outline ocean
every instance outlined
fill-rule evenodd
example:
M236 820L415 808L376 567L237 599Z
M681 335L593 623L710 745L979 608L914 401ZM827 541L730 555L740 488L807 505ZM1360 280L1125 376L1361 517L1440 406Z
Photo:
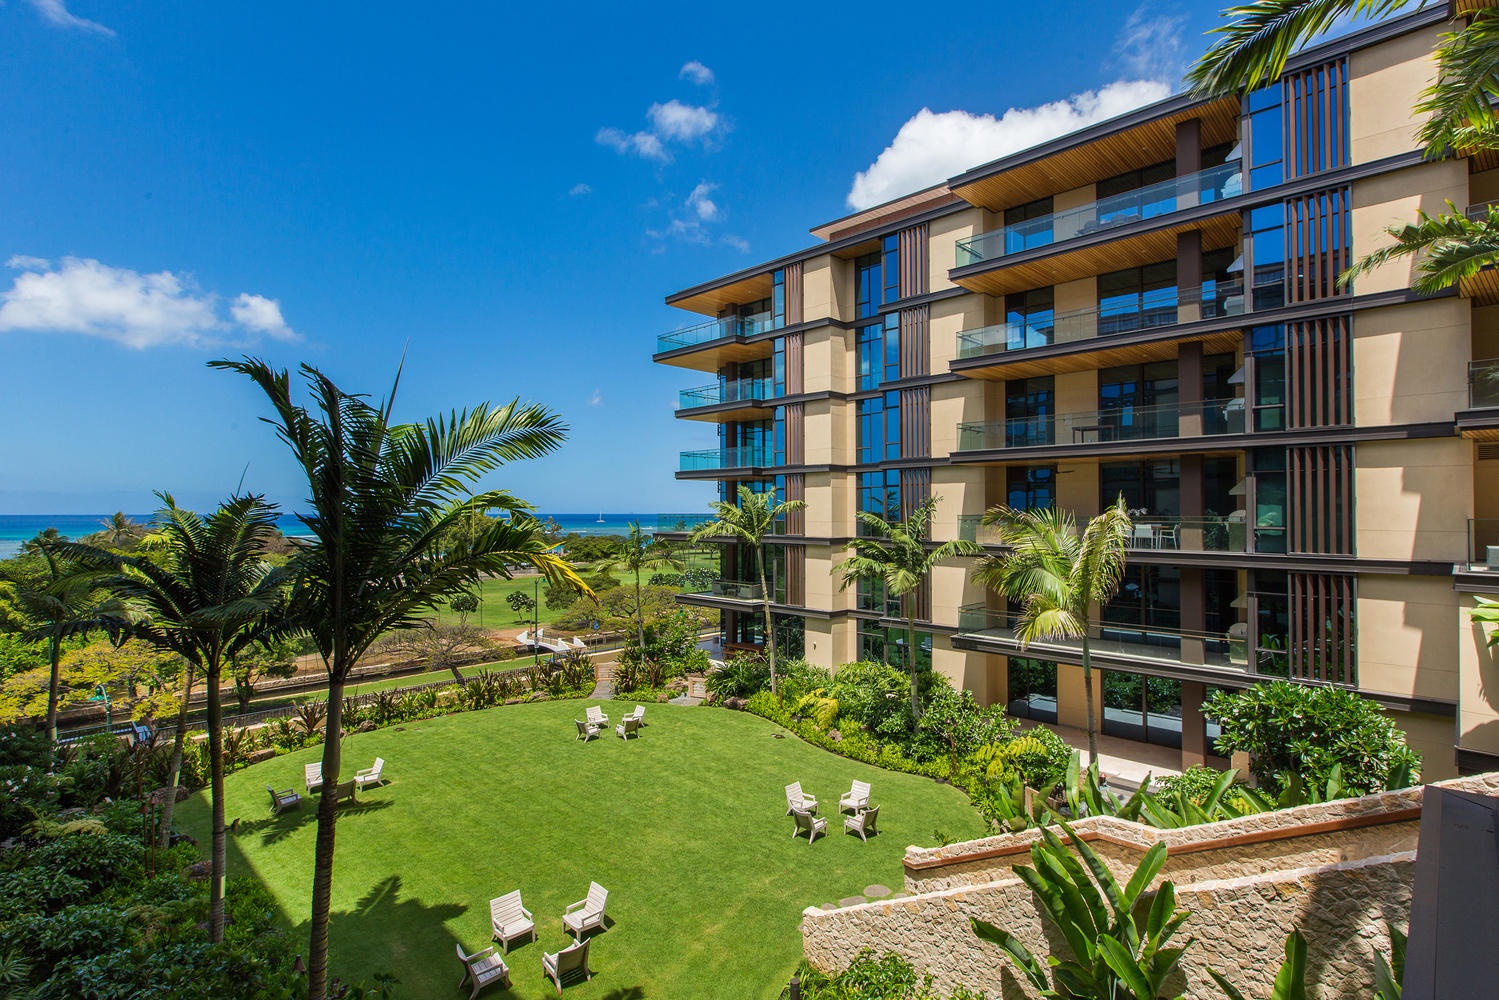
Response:
M100 531L110 515L0 515L0 559L15 554L23 543L47 528L54 527L61 533L74 539ZM630 522L638 521L646 531L654 531L657 514L596 513L542 514L540 518L550 517L558 523L564 532L591 535L627 533ZM306 535L306 528L293 516L284 516L277 521L280 529L289 537ZM143 523L149 521L150 514L131 514L131 519Z

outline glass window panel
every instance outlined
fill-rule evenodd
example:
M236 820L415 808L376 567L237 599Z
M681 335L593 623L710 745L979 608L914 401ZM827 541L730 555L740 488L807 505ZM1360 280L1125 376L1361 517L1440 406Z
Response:
M1053 723L1057 721L1057 665L1053 662L1022 657L1009 657L1007 673L1007 714L1013 717Z

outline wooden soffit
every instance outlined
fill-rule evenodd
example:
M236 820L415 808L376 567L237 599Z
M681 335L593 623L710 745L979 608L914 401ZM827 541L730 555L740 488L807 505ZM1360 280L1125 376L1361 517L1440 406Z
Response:
M1205 354L1236 352L1243 341L1242 330L1226 330L1132 344L1109 345L1107 337L1079 343L1077 351L1033 359L995 355L993 364L980 368L966 368L960 373L966 377L997 381L1094 370L1118 366L1177 359L1179 345L1187 343L1201 343Z
M667 304L715 318L726 308L753 302L770 297L772 292L772 274L767 272L746 277L727 283L689 292L679 298L671 298Z
M736 339L727 339L709 342L700 347L683 348L665 355L659 354L652 359L657 363L716 374L725 364L751 361L771 357L773 350L772 339L766 339L747 343Z
M714 423L761 421L768 419L772 416L773 407L760 407L743 405L728 409L715 409L711 407L699 407L687 409L680 409L675 413L679 419L683 419Z
M1487 267L1471 277L1460 281L1460 288L1462 295L1470 299L1474 305L1485 306L1499 304L1499 268Z
M1000 160L994 173L951 188L953 192L972 204L997 211L1084 186L1132 170L1176 158L1176 126L1193 119L1201 119L1201 144L1204 148L1237 140L1240 100L1233 95L1176 111L1137 125L1107 133L1006 169Z
M953 277L955 283L972 291L995 295L1055 285L1078 279L1176 258L1178 235L1201 230L1204 251L1233 246L1239 239L1241 217L1236 209L1221 215L1146 232L1034 258L1025 263L1007 264L1004 256L992 261L989 271Z

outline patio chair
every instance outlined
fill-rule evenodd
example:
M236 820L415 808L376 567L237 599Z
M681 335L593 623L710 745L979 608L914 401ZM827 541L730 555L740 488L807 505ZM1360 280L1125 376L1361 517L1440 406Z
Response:
M356 795L357 783L353 778L347 781L337 783L334 788L335 803L346 802L353 804L357 803Z
M561 995L563 980L574 977L581 974L585 981L591 980L593 972L588 964L588 950L590 941L583 940L552 954L543 953L543 973L554 982L559 996Z
M292 788L279 792L269 785L265 787L271 796L273 815L279 815L283 810L299 806L302 799Z
M627 716L615 728L616 733L622 738L628 740L632 735L639 739L639 734L638 730L641 723L638 719L632 716Z
M356 785L362 789L370 785L379 785L383 783L382 773L384 764L383 758L377 757L374 764L371 768L356 772L355 779Z
M465 954L462 944L456 944L456 952L465 969L465 974L458 985L460 989L472 979L473 984L469 1000L474 1000L482 988L497 982L507 989L510 985L508 967L501 956L495 953L493 946L487 947L471 955Z
M582 740L586 743L589 740L598 736L602 730L602 726L580 720L574 720L577 730L577 735L574 741Z
M1156 544L1156 535L1154 527L1147 523L1137 523L1132 525L1130 546L1137 548L1154 548Z
M565 928L576 939L581 939L582 934L591 929L603 929L603 921L609 892L595 882L591 882L586 898L568 906L562 918Z
M323 783L321 762L315 762L304 765L304 772L306 787L309 793L321 789Z
M585 716L588 722L602 728L608 726L609 722L608 717L599 706L587 706Z
M869 834L879 834L876 828L879 806L874 806L858 811L853 815L845 818L844 823L845 832L851 831L856 833L866 842Z
M851 790L840 798L839 806L840 812L847 811L858 811L868 806L870 795L870 783L854 780L852 784Z
M499 940L503 948L508 952L509 941L529 934L534 943L536 939L536 932L532 913L523 906L521 893L518 889L490 901L493 938Z
M803 793L799 781L785 786L787 805L787 816L799 810L815 814L818 808L817 800L813 797Z
M791 814L794 819L793 839L805 830L808 834L809 847L818 834L826 835L827 819L816 817L810 813L800 810L794 810Z
M636 705L632 713L631 713L624 718L628 719L633 718L642 728L645 724L643 720L645 709L644 705Z

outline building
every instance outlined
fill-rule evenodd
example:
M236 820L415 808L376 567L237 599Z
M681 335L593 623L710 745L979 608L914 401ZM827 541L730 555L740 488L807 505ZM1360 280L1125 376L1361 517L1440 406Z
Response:
M842 590L833 570L856 531L855 510L896 514L928 492L941 497L933 536L988 540L978 518L987 507L1058 504L1085 519L1122 494L1136 517L1127 577L1094 644L1101 731L1180 748L1182 763L1219 762L1200 705L1207 692L1272 676L1354 687L1386 707L1425 757L1428 778L1499 767L1499 669L1463 610L1499 583L1499 360L1499 278L1487 271L1451 293L1425 299L1411 291L1408 259L1340 289L1337 274L1385 241L1384 226L1499 198L1499 159L1492 154L1426 161L1414 137L1413 105L1429 80L1448 11L1423 9L1296 55L1281 82L1243 97L1201 101L1182 95L971 170L931 189L816 227L810 248L670 295L666 302L704 317L701 324L659 337L655 361L710 374L713 384L683 391L677 417L715 426L717 445L682 455L678 478L715 480L728 497L743 483L807 502L773 540L770 577L787 644L829 667L904 643L899 607L877 588ZM970 559L941 566L919 599L920 658L980 698L1030 718L1085 725L1081 673L1072 644L1018 647L1003 602L969 580ZM759 642L758 586L745 553L724 544L721 582L681 600L722 609L731 642ZM688 527L679 515L662 515L661 531Z

